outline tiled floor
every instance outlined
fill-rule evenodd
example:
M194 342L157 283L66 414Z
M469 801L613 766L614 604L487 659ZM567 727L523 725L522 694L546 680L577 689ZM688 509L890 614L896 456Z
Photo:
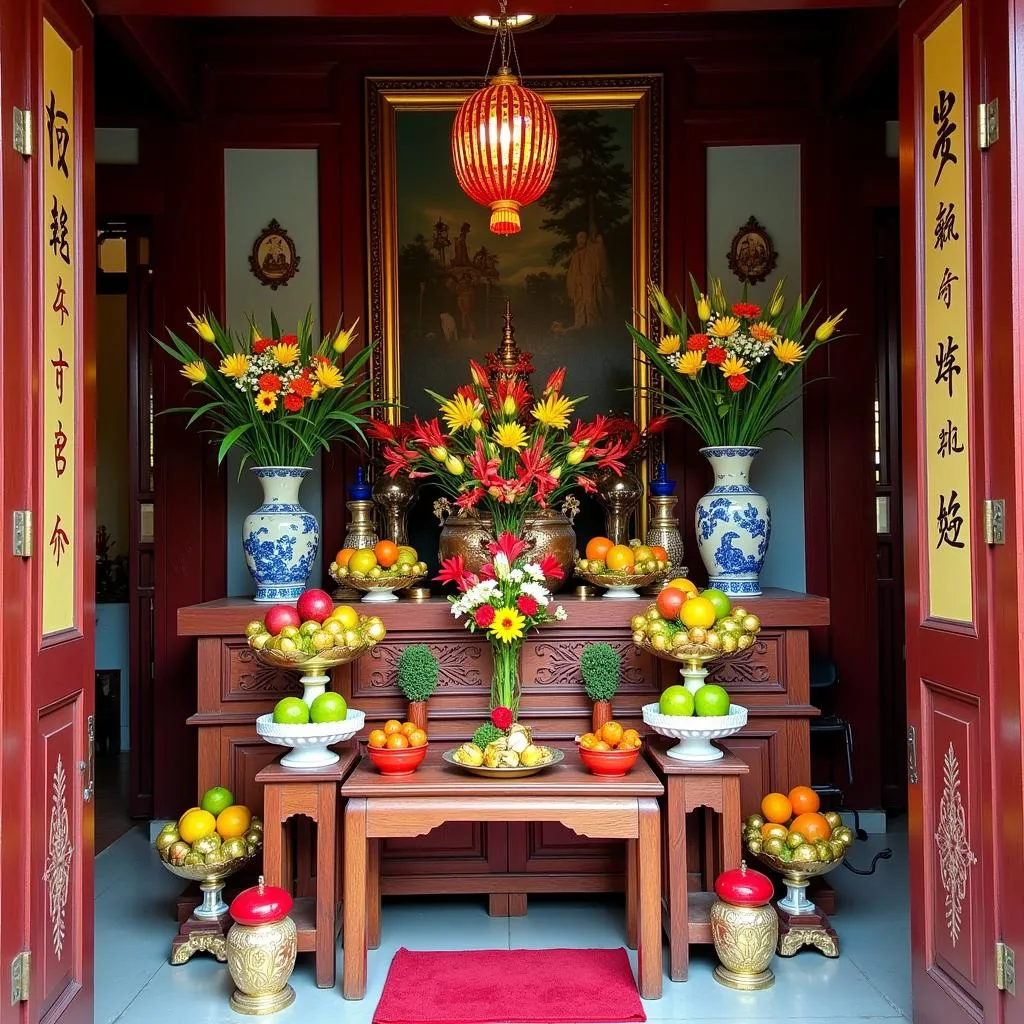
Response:
M100 853L131 829L134 824L127 814L129 781L129 754L125 752L109 755L96 755L95 850Z
M773 963L778 979L773 990L743 995L718 986L711 974L715 961L710 947L698 951L685 985L665 981L663 999L644 1003L649 1019L658 1022L756 1021L760 1024L885 1021L900 1024L911 1018L906 831L873 837L856 847L856 863L866 867L869 852L888 844L894 848L893 860L880 862L876 875L861 878L841 868L830 875L840 896L841 912L833 918L842 944L842 957L832 961L811 950ZM244 1021L227 1007L232 986L225 966L202 955L178 968L167 964L170 937L174 934L173 906L182 883L160 866L148 843L148 833L135 827L96 859L96 1024L170 1024ZM408 899L384 902L381 948L370 952L367 997L359 1002L343 1001L339 989L319 990L314 986L312 954L301 954L293 980L298 996L294 1005L274 1018L284 1024L369 1024L392 956L399 946L424 950L536 947L611 947L623 945L622 898L531 899L527 918L491 919L481 898L450 900Z

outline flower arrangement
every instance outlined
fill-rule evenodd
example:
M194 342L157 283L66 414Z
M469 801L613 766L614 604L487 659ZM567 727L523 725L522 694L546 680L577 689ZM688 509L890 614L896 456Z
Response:
M550 621L564 621L567 616L562 605L549 610L551 595L544 583L545 577L560 579L563 575L555 557L548 555L538 562L524 558L528 544L505 531L488 548L492 560L482 566L478 575L467 570L461 555L443 561L436 581L455 584L460 593L449 597L455 619L466 616L465 625L471 632L486 632L492 647L494 666L491 695L492 723L498 730L506 730L517 718L520 695L519 658L524 638L530 629Z
M385 443L383 454L387 474L407 473L411 478L433 478L463 514L481 505L491 514L496 536L504 532L521 535L525 517L553 506L577 485L589 493L596 492L594 473L606 469L621 475L625 467L624 459L631 454L630 439L610 435L608 418L599 415L590 423L579 420L569 426L579 399L563 394L565 368L558 369L550 376L539 399L535 399L524 380L499 373L494 366L487 368L471 360L471 384L463 385L449 398L427 391L439 404L440 418L395 425L374 421L367 433Z
M182 365L181 374L209 399L198 406L168 410L192 413L188 426L203 419L209 432L220 438L218 463L236 446L254 466L296 466L306 464L320 449L328 449L331 443L353 431L365 440L363 413L375 405L368 397L370 382L362 372L370 355L370 346L363 349L344 367L339 361L354 340L356 324L318 339L313 333L312 310L308 310L295 334L284 334L272 313L270 335L265 337L253 321L247 339L221 326L212 314L198 316L189 311L192 328L212 353L198 352L171 331L169 344L158 339L159 346Z
M666 332L656 342L627 324L635 343L661 372L665 383L658 393L665 412L692 425L707 446L756 446L769 431L774 420L802 393L801 367L818 347L831 339L846 310L821 321L813 332L808 317L816 295L804 303L801 298L787 311L781 279L776 286L766 308L745 301L729 305L719 279L711 279L710 297L701 292L691 275L698 322L694 330L684 310L675 308L655 285L650 286L650 300Z

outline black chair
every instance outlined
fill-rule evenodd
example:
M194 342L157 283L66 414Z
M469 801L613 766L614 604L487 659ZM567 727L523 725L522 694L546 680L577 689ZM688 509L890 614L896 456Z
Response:
M810 684L811 702L822 711L821 715L810 720L810 731L813 745L814 736L843 736L845 745L848 784L852 784L854 778L852 761L853 743L852 729L849 722L834 712L834 694L839 681L835 663L829 658L812 656L810 666ZM844 797L843 790L835 785L833 775L830 769L829 785L811 785L820 794L829 794Z

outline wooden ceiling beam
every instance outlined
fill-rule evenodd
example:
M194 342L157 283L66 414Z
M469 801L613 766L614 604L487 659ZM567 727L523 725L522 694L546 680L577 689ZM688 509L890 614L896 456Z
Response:
M877 9L870 11L849 12L847 19L848 27L842 34L843 44L838 50L834 59L832 72L828 76L830 99L837 104L842 104L855 95L863 83L877 68L887 52L891 52L894 60L898 25L896 10Z

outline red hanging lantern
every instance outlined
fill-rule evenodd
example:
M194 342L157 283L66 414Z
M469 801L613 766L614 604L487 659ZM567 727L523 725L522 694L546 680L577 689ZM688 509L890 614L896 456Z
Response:
M510 69L508 57L515 54L508 27L503 2L497 40L501 43L501 68L487 85L466 99L457 113L452 130L452 152L455 171L460 186L471 199L491 209L490 230L497 234L514 234L521 230L520 208L539 199L548 189L555 169L557 150L557 124L550 106L539 94L521 85L518 77Z

